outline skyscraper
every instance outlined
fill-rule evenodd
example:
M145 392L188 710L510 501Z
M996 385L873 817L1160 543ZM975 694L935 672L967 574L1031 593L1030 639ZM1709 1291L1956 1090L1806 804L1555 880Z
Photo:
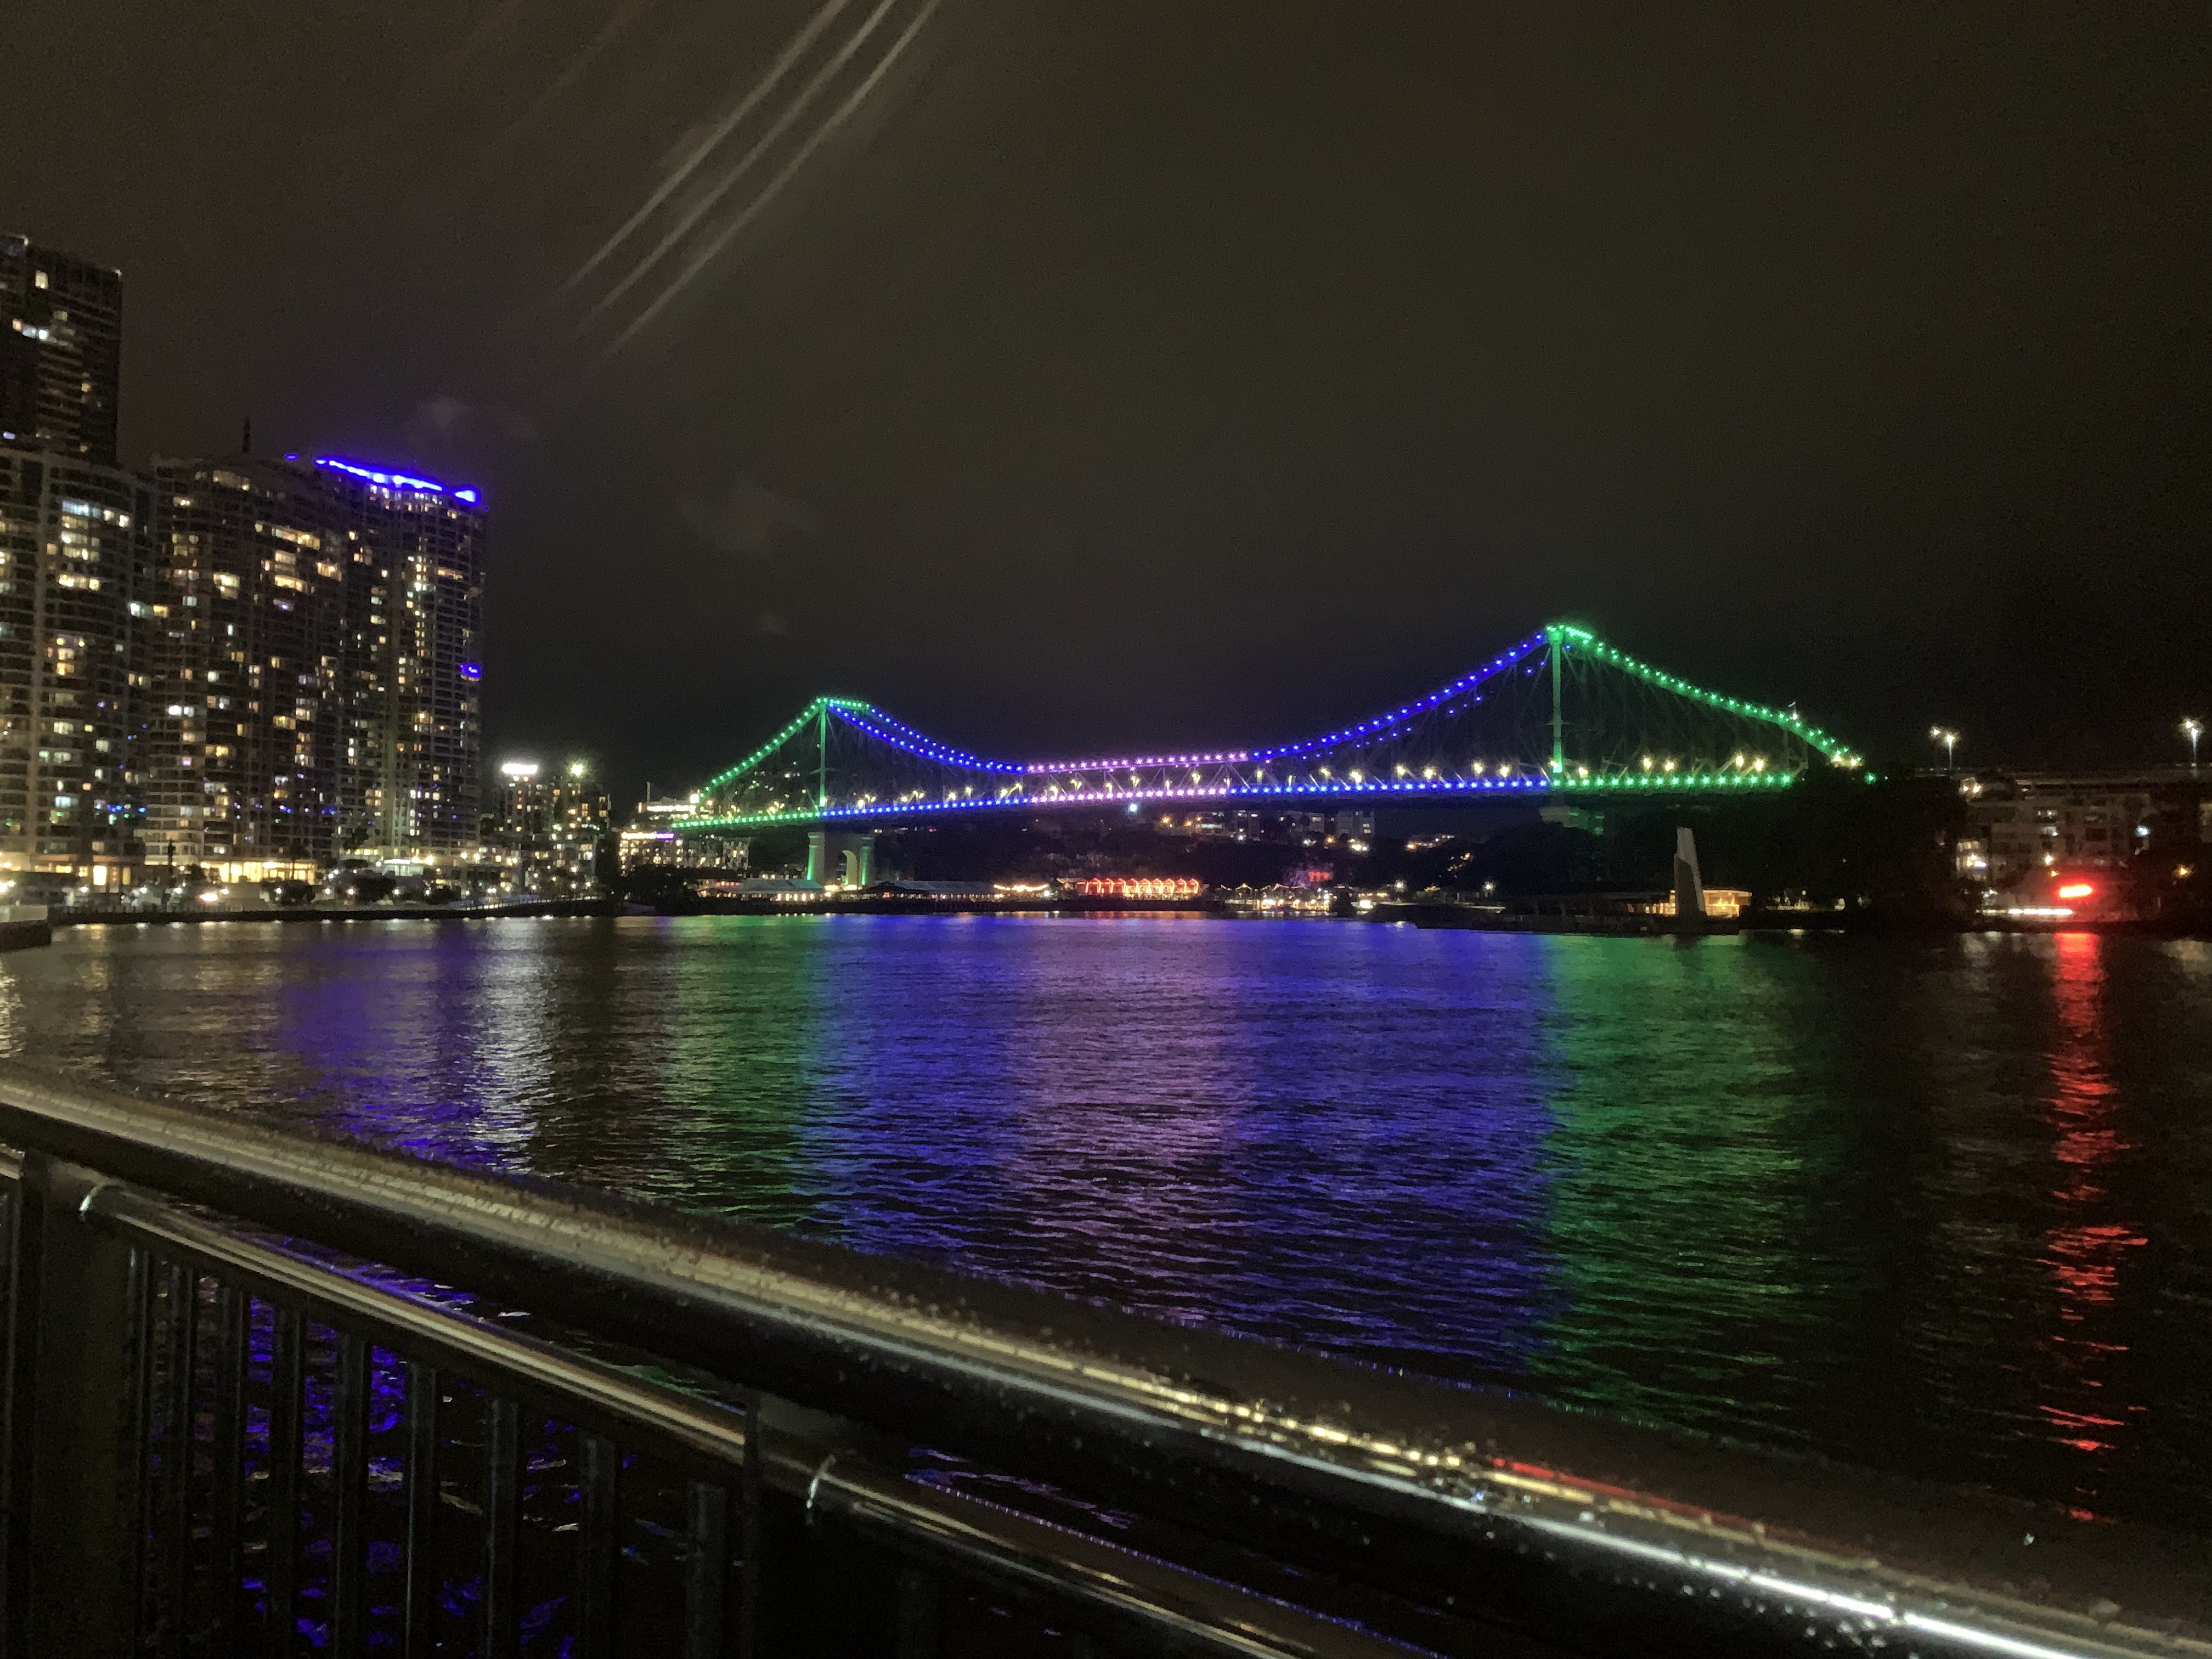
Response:
M347 848L375 849L399 857L442 858L477 844L480 833L480 632L484 514L477 491L324 456L313 464L345 507L354 538L346 568L344 654L347 707L342 777L343 836Z
M0 235L0 442L50 451L102 465L116 465L121 346L122 278L118 271L37 246L21 235Z
M477 842L479 722L475 653L481 594L478 560L483 518L475 493L326 456L309 464L240 458L156 461L162 500L143 775L149 858L202 866L229 880L302 875L343 854L443 858Z
M52 453L0 444L0 868L67 873L94 886L118 885L128 878L139 848L131 779L142 641L138 635L150 550L151 489L127 472Z
M240 458L155 460L159 494L155 579L145 610L147 680L138 769L148 859L234 880L313 877L339 852L343 782L347 572L363 537L345 500L313 468Z

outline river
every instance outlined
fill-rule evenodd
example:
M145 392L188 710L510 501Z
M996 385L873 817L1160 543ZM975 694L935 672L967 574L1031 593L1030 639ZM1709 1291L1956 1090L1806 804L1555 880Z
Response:
M2212 945L2072 934L1891 939L1771 934L1680 940L1431 931L1332 920L800 916L67 927L52 948L0 956L0 1052L152 1091L802 1231L814 1237L1611 1413L2063 1502L2086 1512L2212 1528Z

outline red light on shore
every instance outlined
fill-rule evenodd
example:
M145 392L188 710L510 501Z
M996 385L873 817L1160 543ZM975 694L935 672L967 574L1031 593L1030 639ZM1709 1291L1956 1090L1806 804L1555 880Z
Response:
M2093 896L2096 890L2093 884L2086 883L2073 883L2060 886L2057 891L2057 896L2063 900L2079 900Z

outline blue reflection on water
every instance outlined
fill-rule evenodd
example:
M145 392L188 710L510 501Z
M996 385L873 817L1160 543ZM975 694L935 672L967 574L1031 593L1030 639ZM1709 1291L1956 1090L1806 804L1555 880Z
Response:
M1341 935L1322 962L1297 960L1311 933L1134 920L1091 924L1079 957L1048 922L994 920L933 930L890 970L872 959L859 986L825 974L814 980L812 1096L836 1107L806 1114L798 1128L805 1163L828 1187L836 1235L864 1248L978 1269L1182 1321L1220 1321L1255 1334L1382 1355L1455 1353L1480 1370L1519 1371L1550 1310L1546 1218L1545 939L1470 957L1442 935L1393 940L1371 929ZM872 918L847 956L874 957Z

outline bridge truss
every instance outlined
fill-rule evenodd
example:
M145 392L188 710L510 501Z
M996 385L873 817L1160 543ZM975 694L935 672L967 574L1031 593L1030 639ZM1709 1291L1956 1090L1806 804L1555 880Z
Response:
M1454 683L1405 706L1305 742L1253 750L1024 763L986 759L939 743L857 700L819 697L758 750L705 786L697 813L678 829L703 830L838 820L881 821L1006 809L1067 810L1121 804L1217 802L1289 809L1348 803L1700 793L1735 793L1784 788L1815 766L1858 767L1859 758L1838 741L1788 711L1709 692L1640 662L1579 627L1552 623Z

